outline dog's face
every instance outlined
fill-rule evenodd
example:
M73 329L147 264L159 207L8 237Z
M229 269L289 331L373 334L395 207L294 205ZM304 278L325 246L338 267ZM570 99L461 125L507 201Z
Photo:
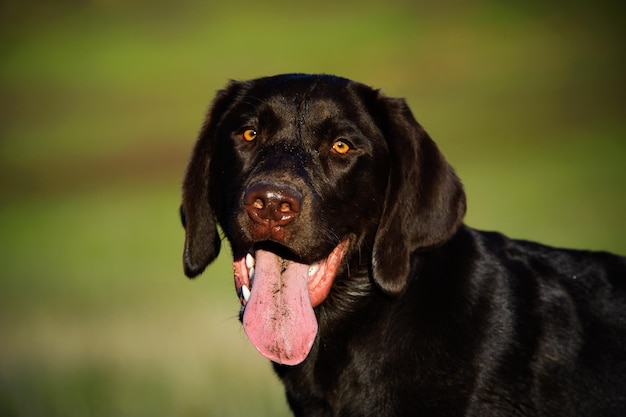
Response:
M380 289L390 294L398 294L407 284L410 253L443 243L460 224L465 209L463 192L460 183L431 140L417 123L402 100L390 99L364 85L338 77L295 74L232 83L216 97L193 153L184 182L182 212L187 234L184 261L187 275L196 276L218 255L219 243L215 220L219 222L233 249L235 285L242 304L242 321L247 335L262 354L275 362L294 365L303 361L314 343L318 328L314 309L330 297L335 279L350 280L350 271L364 271ZM417 221L419 227L406 228Z
M230 99L231 107L221 118L215 134L216 140L209 175L210 202L237 258L259 246L272 241L272 248L284 248L284 255L308 264L325 259L340 242L355 239L354 232L375 229L362 224L380 218L388 176L388 152L384 136L371 118L358 91L349 91L341 80L323 83L292 77L259 81L248 84L244 96ZM363 186L373 189L374 193L363 193ZM234 85L229 90L238 89L242 85ZM355 181L357 171L362 177Z

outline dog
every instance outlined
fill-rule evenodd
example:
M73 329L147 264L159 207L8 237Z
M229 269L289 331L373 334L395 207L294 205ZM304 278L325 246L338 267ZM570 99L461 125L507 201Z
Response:
M626 416L626 258L603 252L560 249L470 228L463 223L467 199L460 179L404 102L358 82L330 75L287 74L231 83L216 94L190 158L183 182L181 214L186 233L183 261L185 274L194 278L219 255L221 239L217 224L232 247L235 289L241 304L240 319L246 334L257 350L271 361L285 388L287 400L295 416Z

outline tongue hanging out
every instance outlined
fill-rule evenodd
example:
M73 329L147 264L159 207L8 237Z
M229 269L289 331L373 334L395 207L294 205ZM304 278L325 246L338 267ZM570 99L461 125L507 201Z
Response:
M256 250L254 259L249 255L234 262L235 280L236 289L244 306L243 327L248 337L260 353L267 358L279 364L296 365L302 362L307 356L316 337L318 325L313 309L325 299L329 292L347 243L342 241L327 258L310 265L284 259L273 253L265 250Z

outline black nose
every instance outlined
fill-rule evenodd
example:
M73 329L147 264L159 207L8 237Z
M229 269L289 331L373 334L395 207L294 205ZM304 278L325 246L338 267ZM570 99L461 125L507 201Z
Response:
M249 187L244 196L244 204L248 214L251 219L258 223L267 224L271 226L283 226L288 224L297 216L301 209L302 203L302 197L301 193L289 185L264 182L258 182Z

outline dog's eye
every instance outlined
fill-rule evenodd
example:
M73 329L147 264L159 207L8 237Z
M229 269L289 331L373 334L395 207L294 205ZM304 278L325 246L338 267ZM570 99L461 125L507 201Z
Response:
M257 136L257 131L253 129L245 129L241 134L242 139L243 139L248 142L255 140Z
M331 152L342 155L347 153L351 148L347 141L341 139L337 139L333 144L331 150Z

